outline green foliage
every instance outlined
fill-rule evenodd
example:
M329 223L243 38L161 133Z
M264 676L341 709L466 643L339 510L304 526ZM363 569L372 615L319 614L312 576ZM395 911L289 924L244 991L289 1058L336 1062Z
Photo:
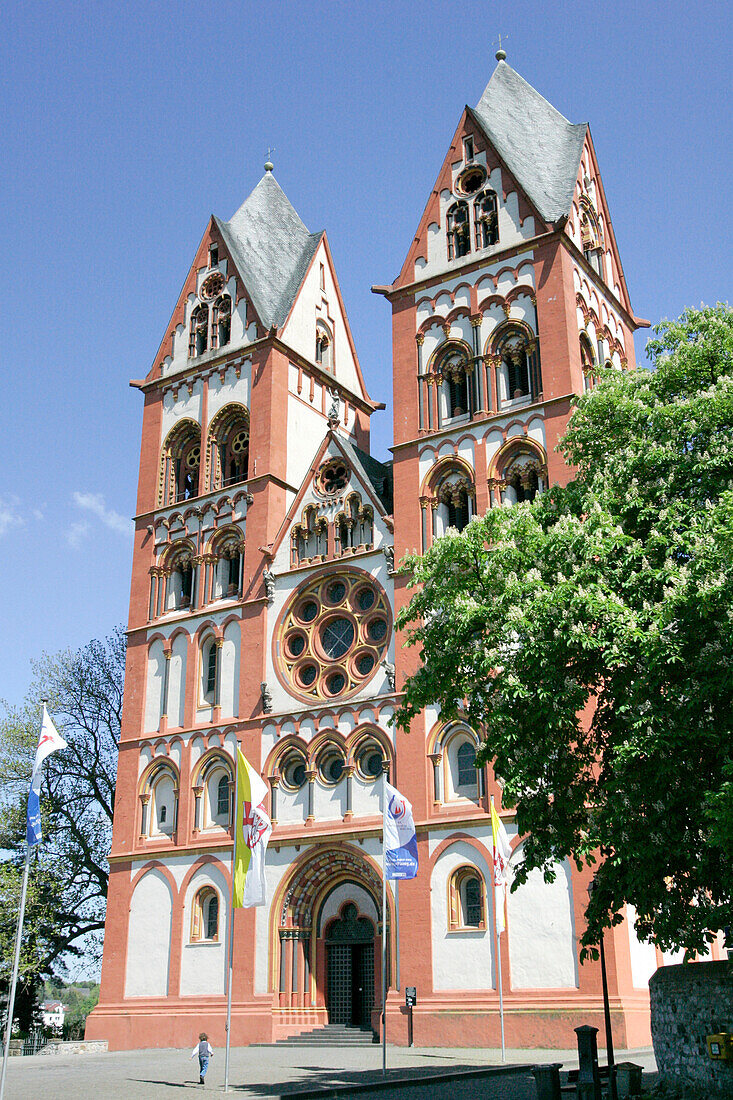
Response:
M518 829L527 836L517 886L535 866L551 874L552 863L569 857L596 870L598 884L589 905L585 949L597 943L601 928L620 919L626 902L636 906L638 931L665 948L704 949L716 930L732 922L733 733L733 311L720 304L659 325L647 347L654 371L604 372L601 385L579 398L561 449L578 474L566 488L556 487L530 504L494 509L461 532L440 538L424 557L408 556L403 567L416 591L396 623L422 652L423 665L407 682L398 721L404 728L427 703L439 704L443 718L462 716L484 737L480 760L492 760L505 783L504 803L516 805Z
M41 798L43 840L34 853L30 872L20 983L37 983L80 951L92 959L100 954L106 903L108 872L107 856L110 848L124 672L125 640L121 629L103 641L93 641L78 651L45 656L34 665L35 680L22 707L8 710L0 725L0 847L7 860L0 863L0 932L3 964L0 974L0 985L10 973L13 946L6 952L7 941L14 938L20 875L24 856L27 797L40 724L40 697L47 696L50 715L69 747L48 757L44 765Z

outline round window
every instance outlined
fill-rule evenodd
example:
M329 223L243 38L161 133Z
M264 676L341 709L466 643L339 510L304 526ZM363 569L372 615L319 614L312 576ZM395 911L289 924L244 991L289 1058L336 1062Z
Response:
M346 586L340 579L329 584L326 589L326 598L331 604L335 605L343 601L346 594Z
M289 636L286 642L286 648L289 655L293 657L298 657L302 655L306 646L306 640L305 635L298 633Z
M327 657L336 661L347 653L353 643L355 635L354 625L351 621L342 617L328 620L322 629L320 639L322 648Z
M473 166L465 170L460 177L458 182L460 191L464 194L468 195L475 194L482 186L486 177L486 172L481 166Z
M370 745L359 754L358 761L358 768L364 778L370 779L374 779L378 777L382 774L382 769L383 755L381 750L378 746Z
M306 781L306 767L305 762L301 756L297 755L292 755L285 763L282 768L281 772L283 784L290 789L295 790L302 788Z
M318 604L313 600L306 600L300 606L297 613L302 622L311 623L316 617L318 613Z
M390 634L391 608L385 592L369 575L358 569L344 568L337 574L316 576L304 582L293 595L281 614L276 632L273 653L276 672L283 686L306 700L350 697L371 679L386 656Z
M367 628L367 633L370 640L374 642L379 642L383 641L387 633L387 624L385 620L381 618L375 618L370 621Z
M373 589L369 588L361 588L357 595L357 604L360 610L367 611L373 607L376 598Z
M344 762L340 755L334 752L328 752L319 763L319 770L322 778L326 783L335 784L339 781L343 773L344 767Z

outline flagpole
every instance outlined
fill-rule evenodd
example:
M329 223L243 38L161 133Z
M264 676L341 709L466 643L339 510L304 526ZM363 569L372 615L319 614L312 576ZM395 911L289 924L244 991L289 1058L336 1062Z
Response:
M493 839L493 828L492 831L492 887L494 924L497 960L497 969L500 1015L502 1062L506 1061L503 997L500 931L498 927L498 920L495 877L496 873L496 845ZM494 808L494 796L491 795L491 803L492 817Z
M8 1004L5 1037L2 1070L0 1078L0 1100L4 1094L7 1064L11 1034L17 981L22 937L31 851L31 846L26 842L26 852L22 882L20 904L16 932L13 969Z
M386 1077L386 1004L387 994L386 945L387 913L386 845L385 840L387 805L387 774L383 769L382 778L383 852L382 867L383 871L382 906L382 1072Z
M399 879L394 879L395 917L396 962L395 977L395 987L398 992L400 989L400 937L399 914Z
M233 966L234 922L234 888L236 845L236 827L238 807L238 758L239 744L237 740L234 757L235 787L233 805L230 809L232 821L232 837L233 841L232 852L231 883L229 918L229 948L227 994L225 1072L224 1092L229 1093L229 1073L230 1055Z

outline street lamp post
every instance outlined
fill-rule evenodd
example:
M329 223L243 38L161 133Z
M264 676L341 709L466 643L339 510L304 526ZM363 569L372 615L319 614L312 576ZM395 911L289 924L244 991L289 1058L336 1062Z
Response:
M600 932L600 956L605 1029L607 1054L607 1061L611 1082L613 1079L614 1055L609 1002L603 931ZM589 898L597 887L596 879L592 878L588 886Z

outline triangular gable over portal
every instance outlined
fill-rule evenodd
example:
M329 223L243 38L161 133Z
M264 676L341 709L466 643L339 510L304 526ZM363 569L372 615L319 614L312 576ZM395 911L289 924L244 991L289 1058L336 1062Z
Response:
M293 501L272 544L267 549L267 555L271 560L275 557L294 523L298 521L304 502L321 466L331 458L341 457L353 472L344 493L361 488L375 509L375 513L387 520L387 526L392 526L389 519L392 511L392 466L380 462L353 445L333 430L329 430L318 448Z

